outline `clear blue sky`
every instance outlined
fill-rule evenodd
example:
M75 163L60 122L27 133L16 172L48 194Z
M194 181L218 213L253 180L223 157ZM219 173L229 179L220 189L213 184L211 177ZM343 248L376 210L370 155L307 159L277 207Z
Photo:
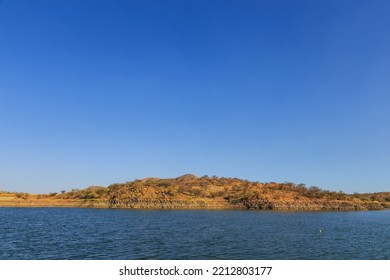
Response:
M175 177L187 173L242 178L248 180L304 183L326 189L348 192L390 191L390 1L285 0L156 1L4 0L0 3L0 189L36 193L55 192L94 185L106 185L146 177Z

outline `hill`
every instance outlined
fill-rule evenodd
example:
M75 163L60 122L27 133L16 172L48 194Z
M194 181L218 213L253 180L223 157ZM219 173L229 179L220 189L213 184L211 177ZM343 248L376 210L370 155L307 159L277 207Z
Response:
M271 210L284 210L288 211L303 210L378 210L390 208L390 192L361 194L346 194L342 192L329 191L314 187L307 188L304 184L295 184L290 182L282 183L267 183L253 182L236 178L211 177L207 176L199 177L188 174L175 178L147 178L124 183L116 183L107 187L93 186L80 190L73 190L66 192L36 195L23 193L10 193L4 192L0 193L0 206L14 206L27 207L48 206L71 207L120 208L149 209L236 209Z

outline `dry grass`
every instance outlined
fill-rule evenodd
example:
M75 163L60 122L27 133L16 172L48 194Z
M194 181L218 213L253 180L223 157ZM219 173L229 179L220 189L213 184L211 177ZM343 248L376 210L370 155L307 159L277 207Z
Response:
M24 193L0 193L0 206L29 207L99 207L122 208L159 208L182 209L204 208L217 209L253 209L276 210L375 210L390 208L390 193L364 194L349 195L341 192L332 192L313 187L308 188L302 184L296 185L292 183L266 183L252 182L235 178L223 178L203 176L199 178L193 175L186 175L176 178L161 179L157 178L147 178L121 184L114 184L106 188L97 186L92 186L82 190L74 190L60 194L55 193L38 195L32 195Z

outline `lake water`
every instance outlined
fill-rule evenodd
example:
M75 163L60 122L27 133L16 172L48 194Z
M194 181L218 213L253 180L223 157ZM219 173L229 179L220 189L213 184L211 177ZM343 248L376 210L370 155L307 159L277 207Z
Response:
M390 259L390 211L366 212L302 212L216 211L125 210L103 209L31 208L0 208L0 259L221 259L382 259Z

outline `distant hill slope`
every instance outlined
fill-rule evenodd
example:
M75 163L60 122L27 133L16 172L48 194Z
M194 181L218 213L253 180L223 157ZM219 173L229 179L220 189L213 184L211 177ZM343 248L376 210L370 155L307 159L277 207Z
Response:
M224 178L204 176L202 177L189 174L174 178L163 179L157 178L147 178L130 182L113 184L107 187L93 186L80 190L74 190L57 194L32 195L24 193L0 193L0 206L48 206L81 207L128 208L146 209L150 208L159 209L236 209L271 210L376 210L390 208L390 192L366 194L347 194L340 192L327 191L314 187L307 188L304 184L297 185L293 183L262 183L233 178Z

